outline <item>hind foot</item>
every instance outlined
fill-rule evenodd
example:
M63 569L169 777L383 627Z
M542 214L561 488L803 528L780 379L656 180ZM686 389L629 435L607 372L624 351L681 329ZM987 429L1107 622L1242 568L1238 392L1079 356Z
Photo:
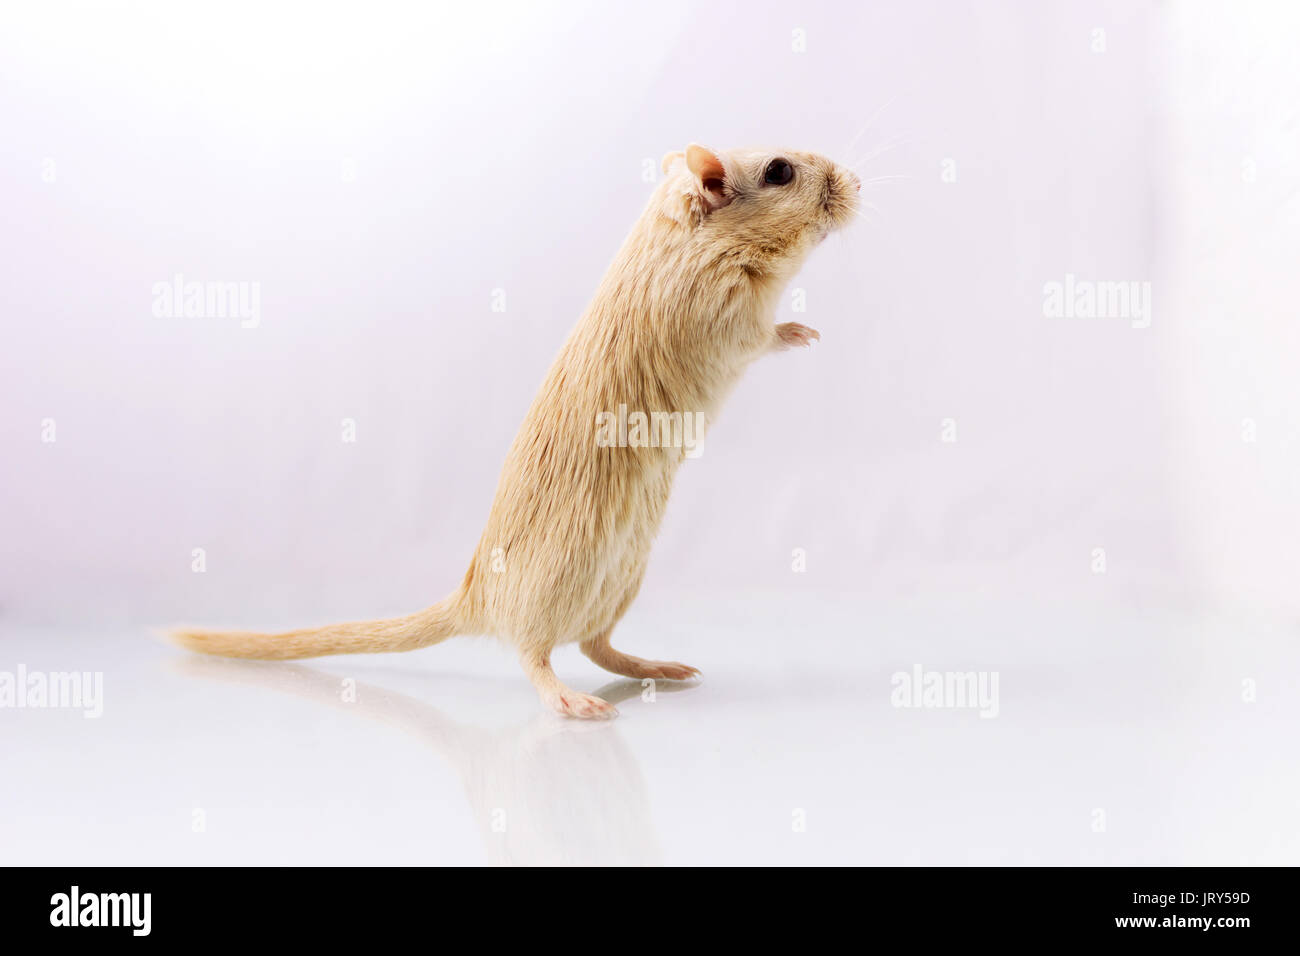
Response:
M607 719L617 716L618 712L614 706L601 698L577 692L562 683L552 669L548 652L543 654L525 653L521 656L521 663L545 705L563 715L580 719Z
M598 664L614 673L633 678L644 679L659 679L686 680L700 677L700 671L694 667L676 662L651 661L620 654L616 661Z
M613 705L601 698L581 693L566 688L546 702L556 711L566 716L582 719L608 719L618 716L618 711Z
M637 679L659 679L686 680L700 677L698 668L676 662L651 661L625 654L609 646L607 634L602 636L580 644L581 651L597 665L613 673Z

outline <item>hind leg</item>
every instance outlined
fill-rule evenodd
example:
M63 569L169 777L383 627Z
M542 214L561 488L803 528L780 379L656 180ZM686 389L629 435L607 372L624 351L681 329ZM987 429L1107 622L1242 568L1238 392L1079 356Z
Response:
M526 651L521 654L521 664L544 704L558 712L567 716L584 719L607 719L618 715L616 708L603 699L575 691L561 682L551 666L548 650L544 652Z
M579 642L581 652L599 666L615 674L640 679L665 679L684 680L699 676L698 668L675 662L650 661L626 654L613 648L610 643L610 635L615 625L611 624L595 636ZM645 547L634 560L627 573L625 589L609 620L617 622L634 600L639 590L645 571L648 541Z
M699 676L699 670L691 666L674 662L651 661L628 655L613 648L610 643L610 630L579 644L581 652L599 666L616 674L639 679L646 678L684 680Z

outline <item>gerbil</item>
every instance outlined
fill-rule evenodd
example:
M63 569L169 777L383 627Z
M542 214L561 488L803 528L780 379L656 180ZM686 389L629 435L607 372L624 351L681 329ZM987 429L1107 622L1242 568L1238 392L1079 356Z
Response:
M777 297L816 243L854 218L861 183L854 173L818 155L795 151L713 150L693 144L663 158L665 176L605 275L590 306L569 335L530 407L505 462L487 524L464 579L447 598L418 613L394 619L334 625L276 635L181 628L172 633L181 645L208 654L257 659L290 659L332 654L403 651L425 647L459 634L495 634L511 642L544 703L569 717L598 718L616 714L612 704L562 685L549 662L554 647L574 641L595 664L627 677L685 679L699 672L684 664L642 660L612 648L610 633L637 594L684 449L680 447L621 447L597 440L595 422L623 407L645 413L702 413L708 421L747 365L765 352L808 343L820 333L797 323L773 324Z

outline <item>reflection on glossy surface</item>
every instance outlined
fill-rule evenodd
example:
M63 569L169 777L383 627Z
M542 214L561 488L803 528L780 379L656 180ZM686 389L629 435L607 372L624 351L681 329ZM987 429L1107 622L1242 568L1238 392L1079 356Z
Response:
M1295 727L1300 724L1300 651L1292 624L1172 611L969 596L866 603L858 596L764 594L646 602L623 622L623 645L652 657L682 656L700 665L707 679L684 694L662 684L651 702L634 682L610 680L572 648L555 666L572 687L619 701L620 718L591 726L544 712L509 652L488 642L461 641L406 655L325 658L302 666L204 660L149 641L135 630L0 627L0 668L103 672L103 716L87 720L78 709L0 709L0 863L41 865L387 865L608 862L683 865L837 864L1284 865L1300 860L1300 767L1294 758ZM997 714L899 700L897 680L922 671L997 674Z
M453 720L425 702L369 684L348 682L308 666L196 657L184 657L175 665L182 673L289 693L411 734L453 767L459 776L492 863L520 865L644 865L661 863L640 768L618 731L616 723L569 720L545 711L520 727L488 730ZM616 704L648 692L639 681L619 679L599 689L595 694ZM695 686L692 682L657 682L653 693L674 693Z

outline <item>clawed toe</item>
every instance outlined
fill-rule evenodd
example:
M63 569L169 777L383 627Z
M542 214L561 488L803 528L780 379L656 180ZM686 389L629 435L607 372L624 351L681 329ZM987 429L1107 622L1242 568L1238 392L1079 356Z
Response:
M567 716L582 719L608 719L618 716L618 711L614 706L601 698L571 691L565 691L558 695L552 704L556 711Z
M813 340L820 340L820 333L816 330L798 323L783 323L776 326L777 339L780 347L809 346Z
M695 667L675 662L658 662L646 661L638 668L639 672L636 676L643 678L679 680L688 680L700 677L700 671Z

